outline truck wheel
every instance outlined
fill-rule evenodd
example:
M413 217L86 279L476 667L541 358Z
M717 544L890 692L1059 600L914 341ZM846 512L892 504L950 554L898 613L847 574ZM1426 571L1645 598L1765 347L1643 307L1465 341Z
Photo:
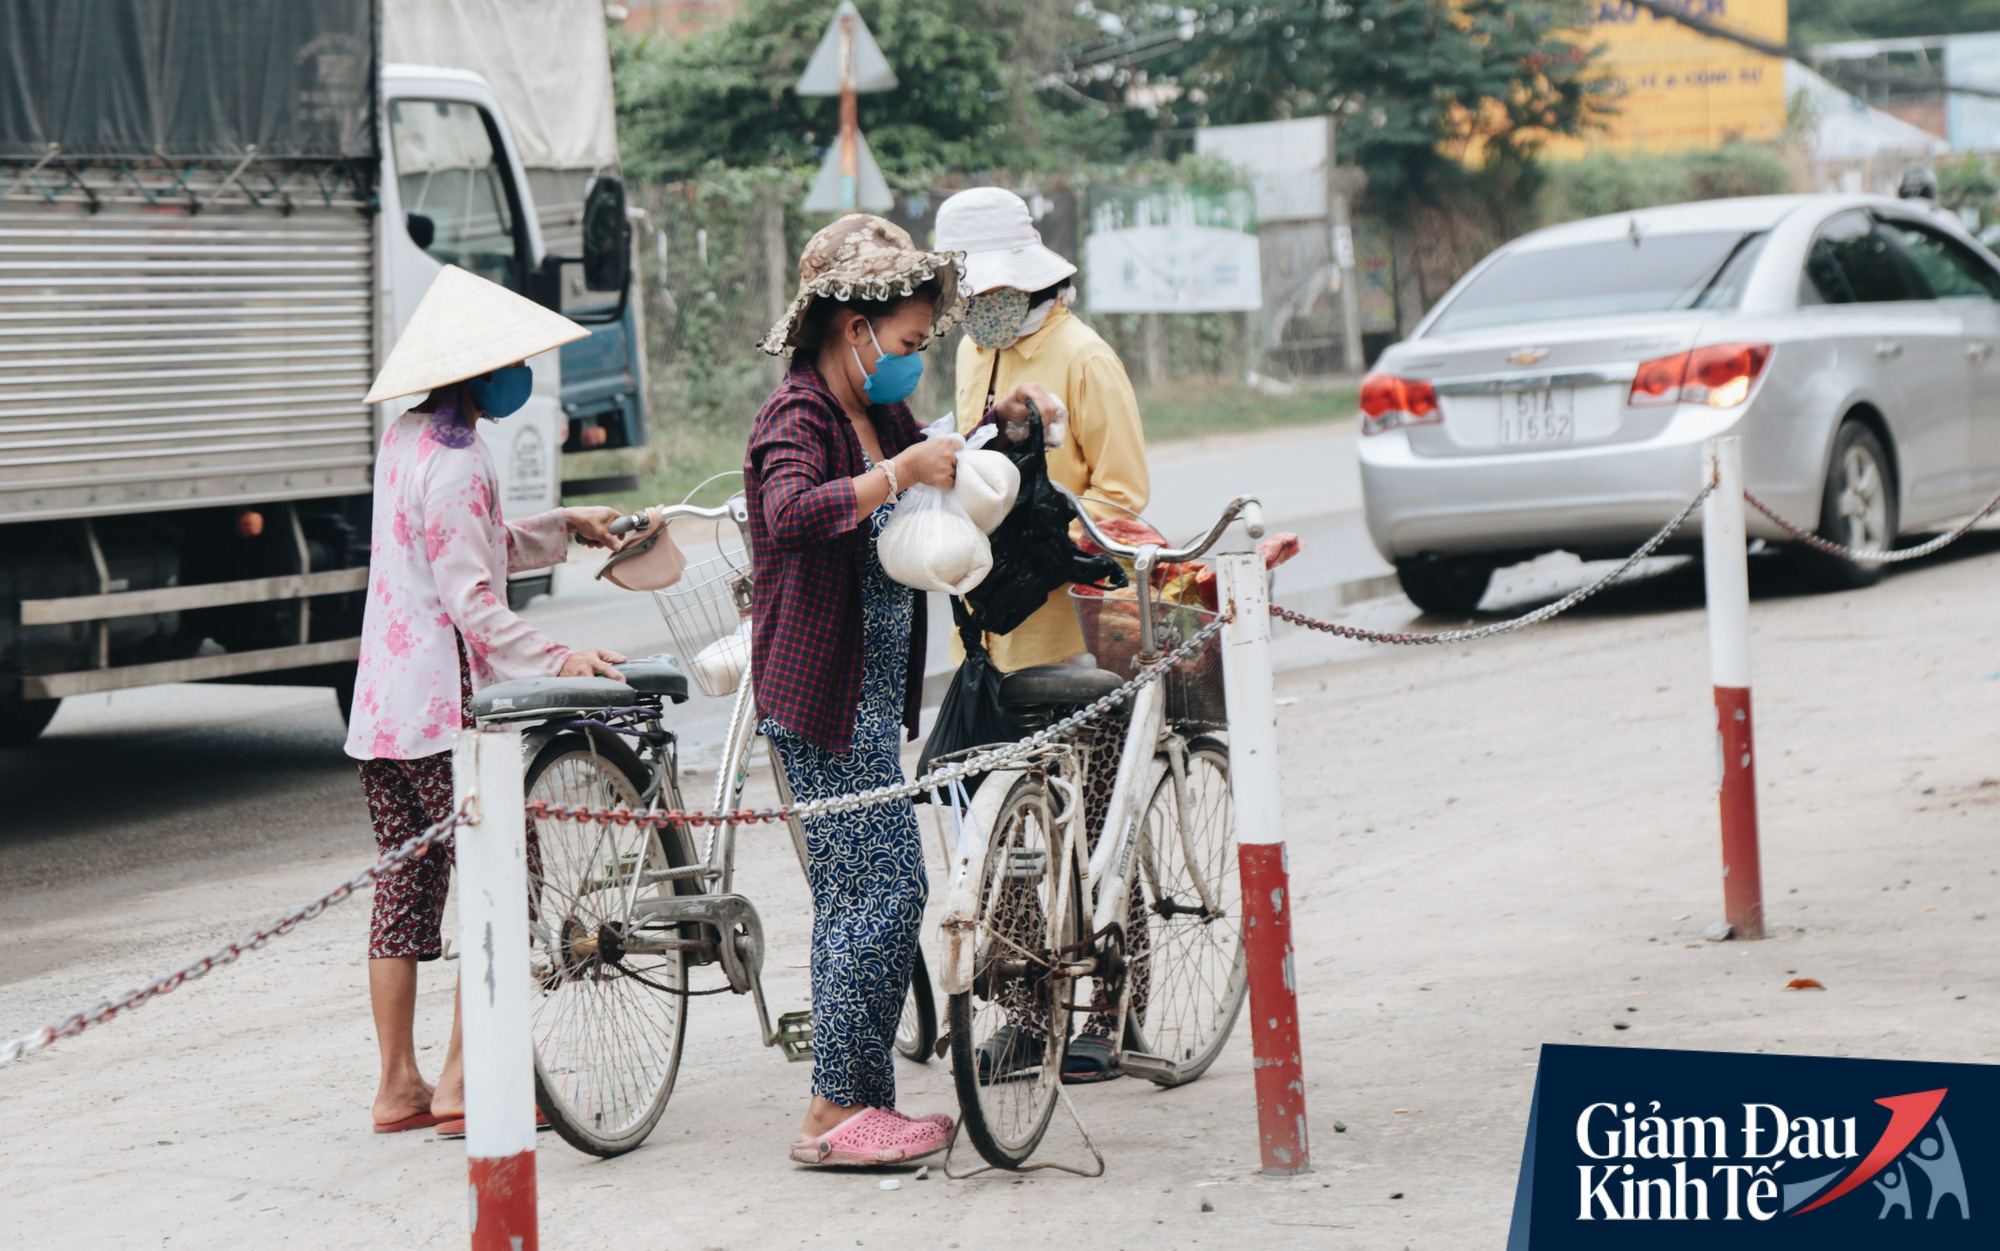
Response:
M1428 554L1396 561L1397 578L1404 593L1418 608L1431 615L1462 617L1474 612L1488 589L1495 567L1475 557L1449 557Z
M0 701L0 748L12 748L25 746L35 740L51 721L62 702L58 699Z

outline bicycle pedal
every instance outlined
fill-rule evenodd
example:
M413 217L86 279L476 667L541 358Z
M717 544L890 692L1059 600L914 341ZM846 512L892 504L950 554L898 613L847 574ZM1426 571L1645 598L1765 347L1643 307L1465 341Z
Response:
M1010 848L1001 875L1004 879L1021 880L1039 880L1044 876L1048 861L1048 853L1041 849Z
M778 1020L778 1043L788 1062L806 1061L812 1059L812 1023L810 1010L800 1010L781 1014Z

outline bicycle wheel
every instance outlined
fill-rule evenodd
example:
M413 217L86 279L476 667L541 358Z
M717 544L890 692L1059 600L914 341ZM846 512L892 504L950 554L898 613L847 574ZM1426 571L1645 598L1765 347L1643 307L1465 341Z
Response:
M914 953L909 987L893 1044L896 1052L918 1063L927 1063L932 1056L936 1041L937 1020L933 989L923 950L920 945Z
M629 921L634 873L678 867L687 862L681 831L580 822L535 818L538 855L530 856L532 1017L537 1103L558 1134L577 1149L606 1158L629 1151L645 1140L666 1107L677 1073L684 1028L686 976L685 953L638 954L618 949L617 940L640 931ZM528 799L566 805L641 807L647 767L621 743L564 732L539 751L525 778ZM637 898L671 893L673 885L641 880Z
M971 991L951 995L948 1004L954 1080L964 1128L980 1155L992 1166L1014 1169L1027 1160L1042 1139L1059 1095L1059 1077L1068 1034L1067 1007L1073 979L1064 974L1058 958L1073 958L1080 922L1080 903L1074 867L1064 865L1046 784L1031 775L1017 780L1001 806L982 878L974 935L974 977Z
M1139 1050L1172 1062L1171 1073L1148 1077L1168 1087L1195 1080L1213 1063L1229 1036L1246 996L1247 982L1241 919L1242 908L1229 782L1228 748L1219 739L1201 736L1187 744L1186 830L1181 829L1182 799L1170 767L1163 769L1139 834L1145 905L1143 943L1134 942L1128 964L1134 982L1128 1037L1137 1036Z

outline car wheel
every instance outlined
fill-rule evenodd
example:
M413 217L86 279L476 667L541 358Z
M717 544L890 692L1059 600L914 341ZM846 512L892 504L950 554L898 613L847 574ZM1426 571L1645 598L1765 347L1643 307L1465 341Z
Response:
M1818 535L1832 542L1858 550L1888 550L1898 534L1898 505L1895 482L1888 469L1889 460L1877 435L1862 422L1849 420L1837 432L1823 492ZM1856 562L1807 548L1800 552L1806 569L1815 585L1834 590L1864 587L1881 581L1885 566L1875 562Z
M1474 558L1428 555L1396 561L1397 578L1406 596L1425 613L1442 616L1465 616L1475 611L1488 589L1494 570L1493 564Z

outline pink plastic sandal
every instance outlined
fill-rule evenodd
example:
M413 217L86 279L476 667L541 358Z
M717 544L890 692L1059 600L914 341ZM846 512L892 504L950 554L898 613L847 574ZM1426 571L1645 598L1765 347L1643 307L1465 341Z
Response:
M910 1121L891 1111L870 1107L816 1138L797 1141L790 1149L790 1158L799 1163L818 1165L867 1166L911 1162L943 1151L948 1144L949 1130L932 1120Z

